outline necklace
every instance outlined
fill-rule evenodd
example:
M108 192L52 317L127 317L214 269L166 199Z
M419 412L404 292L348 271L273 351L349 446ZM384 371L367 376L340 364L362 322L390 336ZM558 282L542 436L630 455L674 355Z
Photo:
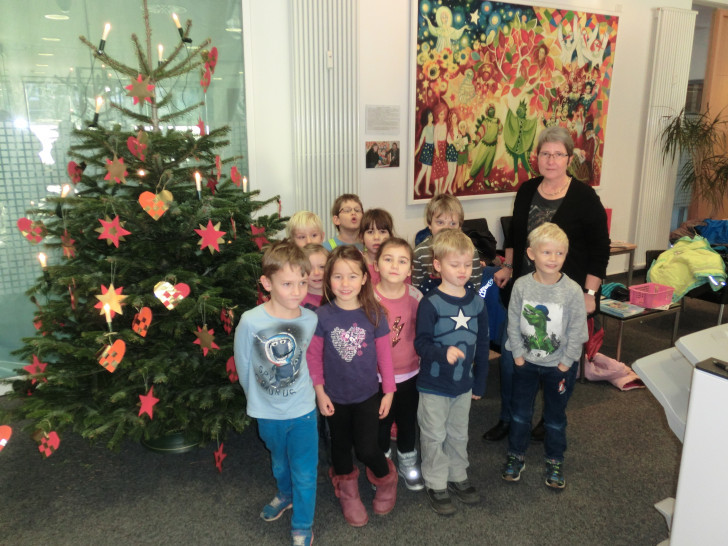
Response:
M572 178L568 178L567 180L560 188L553 192L547 192L544 186L544 182L542 181L539 186L541 193L545 196L549 197L558 195L564 191L568 186Z

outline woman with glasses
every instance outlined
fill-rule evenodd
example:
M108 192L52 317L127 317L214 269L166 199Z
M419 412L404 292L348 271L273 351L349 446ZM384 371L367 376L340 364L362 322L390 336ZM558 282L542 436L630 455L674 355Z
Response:
M596 312L601 282L606 273L610 250L606 211L593 188L571 177L567 172L574 150L574 143L567 130L557 125L541 131L537 143L538 168L540 175L523 183L516 194L510 228L505 235L505 261L502 268L494 274L494 281L500 287L503 301L507 308L511 287L516 279L535 270L526 253L528 234L543 223L552 222L565 230L569 240L569 250L561 270L582 287L587 314L592 315ZM508 435L511 418L511 394L513 357L505 348L505 336L501 348L501 414L498 423L484 435L484 440L499 441ZM534 430L533 439L543 440L542 420Z

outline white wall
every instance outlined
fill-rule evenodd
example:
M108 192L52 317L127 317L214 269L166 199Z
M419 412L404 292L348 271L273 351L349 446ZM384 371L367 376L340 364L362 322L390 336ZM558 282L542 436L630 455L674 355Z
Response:
M646 115L646 105L649 89L656 7L691 9L691 0L635 0L619 3L602 0L561 0L557 5L577 9L615 13L620 17L606 134L601 188L599 193L605 206L613 208L611 238L619 240L633 240ZM360 2L359 20L360 66L360 150L369 138L364 132L365 105L401 105L401 135L390 138L401 142L403 166L399 168L366 170L362 160L359 178L359 192L365 207L382 207L392 212L398 232L411 240L416 232L424 226L424 205L407 205L407 158L412 151L409 135L410 2L406 0L368 0ZM246 51L252 65L247 82L249 115L254 125L249 139L253 144L250 154L252 185L264 184L264 193L282 193L285 214L295 213L295 203L285 195L293 190L290 78L290 56L288 39L288 2L284 0L268 0L264 3L251 0L243 0L245 22L244 27L252 43ZM513 196L463 201L466 218L485 217L497 237L502 240L498 218L511 214ZM626 270L626 257L620 256L610 262L609 273ZM644 256L636 256L636 264L644 264Z

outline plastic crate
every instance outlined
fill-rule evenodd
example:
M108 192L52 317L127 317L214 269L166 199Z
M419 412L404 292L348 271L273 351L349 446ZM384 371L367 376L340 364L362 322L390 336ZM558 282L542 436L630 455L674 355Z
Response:
M637 285L629 287L630 297L630 303L646 308L657 308L669 305L672 301L672 296L675 288L655 283L644 283L646 284Z

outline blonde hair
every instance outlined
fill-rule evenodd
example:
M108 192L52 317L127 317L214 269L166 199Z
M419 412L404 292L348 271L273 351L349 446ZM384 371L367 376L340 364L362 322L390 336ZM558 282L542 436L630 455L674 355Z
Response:
M262 258L262 275L271 278L271 276L282 269L288 264L293 269L300 268L302 276L308 275L310 271L310 263L307 256L302 249L290 241L284 240L272 244L267 246Z
M466 254L473 255L475 251L474 245L469 237L460 230L454 229L444 229L434 236L432 242L432 249L433 259L442 260L448 253Z
M318 215L310 211L304 210L297 212L291 217L286 225L286 233L288 238L293 237L294 233L299 230L313 227L318 229L323 234L323 225L321 220Z
M533 249L544 243L550 242L562 245L568 253L569 242L566 233L556 224L547 222L539 226L531 231L528 236L528 246Z
M464 212L460 201L454 196L447 194L440 194L433 197L428 203L426 207L426 221L429 227L434 218L444 214L457 215L460 227L462 227L464 219Z

